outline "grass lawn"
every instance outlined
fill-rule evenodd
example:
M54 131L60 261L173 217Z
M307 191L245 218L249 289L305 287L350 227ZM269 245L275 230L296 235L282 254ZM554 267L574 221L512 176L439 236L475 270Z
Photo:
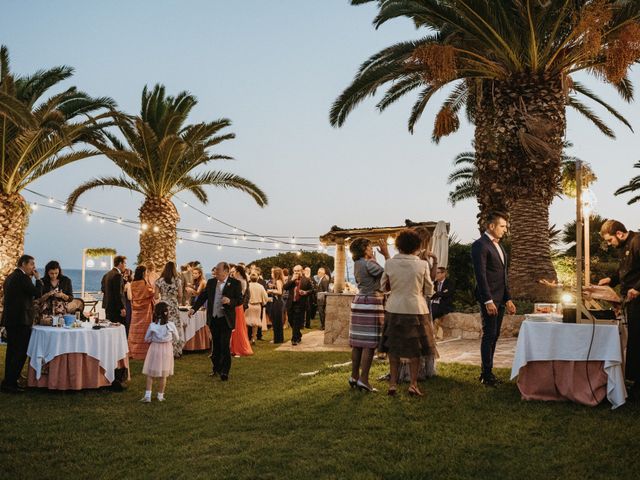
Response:
M40 391L0 396L0 478L109 478L120 479L147 478L238 478L312 478L517 479L637 479L639 474L640 407L635 403L611 412L608 403L594 409L567 403L521 402L515 383L507 383L497 390L487 389L476 382L478 368L452 364L439 365L439 376L422 385L428 396L418 399L407 397L405 385L395 398L387 397L384 383L373 382L382 392L368 395L347 388L348 367L330 368L334 364L348 362L349 353L300 353L278 352L266 341L258 344L253 357L234 359L229 383L209 379L210 364L206 354L191 354L176 362L176 375L169 380L166 403L140 404L144 388L141 361L131 361L132 381L126 392L93 391L64 393ZM372 379L384 373L387 365L379 363L373 367ZM298 373L320 370L317 376L301 377ZM4 347L1 348L0 368L4 371ZM508 378L507 370L497 372L504 381Z

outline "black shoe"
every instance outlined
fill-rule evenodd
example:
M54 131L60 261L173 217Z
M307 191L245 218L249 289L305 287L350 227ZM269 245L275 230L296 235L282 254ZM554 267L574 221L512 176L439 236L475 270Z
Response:
M223 381L228 381L228 374L220 374L220 380Z
M1 385L0 388L0 392L4 393L15 394L22 393L26 390L18 385L13 386L5 385Z
M208 376L211 377L215 377L219 374L217 372L213 371L209 373Z
M298 344L299 343L293 341L291 342L292 346L297 346Z
M503 383L503 381L501 380L492 373L490 376L491 379L498 385L504 384Z
M482 375L480 377L480 382L487 387L497 388L498 384L495 378L489 375L486 376Z

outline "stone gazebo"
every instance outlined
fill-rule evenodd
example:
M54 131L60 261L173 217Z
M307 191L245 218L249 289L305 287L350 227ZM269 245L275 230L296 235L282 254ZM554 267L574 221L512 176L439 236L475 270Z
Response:
M350 317L350 307L354 294L345 292L346 250L350 241L360 237L364 237L374 241L380 240L389 241L395 238L398 233L408 227L425 227L433 233L438 222L414 222L405 219L405 225L390 227L361 228L345 229L335 226L327 233L320 237L320 241L326 246L335 245L336 249L334 269L334 284L333 293L327 294L324 344L348 345L348 337Z

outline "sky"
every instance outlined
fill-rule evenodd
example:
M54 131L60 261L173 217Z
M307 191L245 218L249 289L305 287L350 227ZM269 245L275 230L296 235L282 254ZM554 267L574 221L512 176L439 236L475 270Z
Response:
M8 45L13 72L24 74L62 64L75 67L75 75L61 86L75 85L94 96L110 95L124 112L138 114L142 87L162 83L171 95L187 89L199 99L190 119L191 123L229 117L237 139L223 143L216 152L236 158L211 167L248 177L267 193L270 205L260 209L250 197L237 191L208 189L210 203L200 209L228 223L267 236L317 237L336 225L345 228L402 225L405 221L447 221L458 239L467 242L477 237L475 202L470 200L452 207L446 199L451 188L446 181L456 154L470 149L474 129L464 122L459 131L434 145L430 139L436 111L445 94L435 97L412 136L407 129L407 119L416 95L410 94L380 115L375 108L376 98L361 103L340 130L330 126L328 119L330 105L352 79L360 63L387 45L425 35L404 19L374 29L371 22L376 12L375 5L351 6L347 0L171 0L150 0L94 2L75 0L2 0L0 11L0 44ZM617 133L617 140L606 139L594 126L570 110L568 117L567 141L574 143L570 153L591 164L599 179L593 188L597 200L596 211L606 217L616 217L632 229L638 229L640 204L627 206L627 197L614 197L612 192L640 173L632 164L640 160L638 136L594 105L595 109ZM55 258L68 268L80 268L83 248L111 247L135 260L138 250L138 232L115 224L88 222L81 216L40 208L30 217L25 248L41 264ZM63 200L77 185L98 175L118 175L118 169L105 158L99 157L72 164L33 183L30 189ZM143 197L120 189L103 189L84 194L78 205L135 220ZM177 249L178 263L198 259L207 267L220 261L245 262L274 252L215 247L184 241ZM579 78L618 108L639 131L640 104L625 104L611 88L588 77ZM229 228L177 203L181 215L180 228L232 232ZM551 207L551 222L561 227L576 215L571 199L557 199ZM636 67L631 79L640 86L640 69ZM199 204L189 193L181 195L191 204ZM26 192L28 201L43 201Z

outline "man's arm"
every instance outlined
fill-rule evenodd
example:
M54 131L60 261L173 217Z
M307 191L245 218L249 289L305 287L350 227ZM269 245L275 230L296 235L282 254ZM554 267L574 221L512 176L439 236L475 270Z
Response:
M283 285L283 290L292 290L294 289L296 284L294 280L290 279Z
M480 300L483 304L493 300L491 294L486 274L487 260L488 251L481 241L476 241L472 246L471 254L475 277L479 292Z
M208 297L208 293L209 289L212 285L213 279L209 279L206 286L197 297L194 303L191 308L194 312L200 309L207 299Z

